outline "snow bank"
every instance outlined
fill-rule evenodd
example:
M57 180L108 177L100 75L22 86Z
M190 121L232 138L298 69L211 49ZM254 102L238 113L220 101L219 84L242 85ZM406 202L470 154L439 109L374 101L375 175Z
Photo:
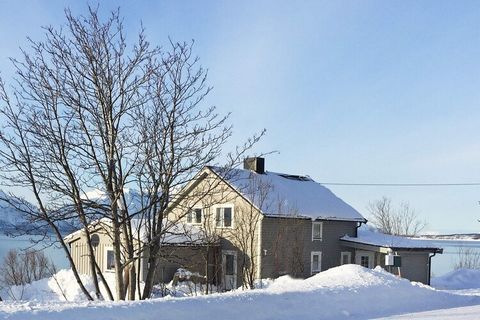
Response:
M440 289L456 290L473 289L480 289L480 270L464 269L459 269L450 272L442 276L438 277L434 277L431 282L433 287Z
M33 282L24 286L16 286L0 290L0 295L4 301L32 301L41 303L50 302L60 302L64 301L69 302L77 302L86 300L84 295L77 284L72 271L70 270L61 270L52 277ZM81 275L82 280L85 286L92 296L94 296L94 285L89 276ZM103 289L103 285L101 285L101 289Z
M426 320L475 320L479 318L480 310L480 304L475 306L471 306L455 308L443 309L431 311L416 313L412 313L401 315L397 315L380 319L387 319L391 320L395 319L410 320L415 320L419 319Z
M0 303L0 318L17 319L40 319L44 320L59 319L114 319L118 320L133 319L223 319L320 319L370 319L408 313L480 304L480 296L464 296L436 290L430 287L399 278L380 269L371 270L355 265L344 265L318 274L305 280L293 279L289 277L282 277L276 280L265 289L244 291L238 290L226 293L184 298L172 298L154 299L147 301L123 302L115 302L39 303Z

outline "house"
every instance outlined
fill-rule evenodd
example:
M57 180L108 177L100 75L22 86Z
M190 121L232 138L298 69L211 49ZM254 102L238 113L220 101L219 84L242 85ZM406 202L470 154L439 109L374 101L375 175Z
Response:
M374 234L361 226L368 222L359 212L339 198L328 189L307 176L285 174L266 171L264 158L247 158L242 169L232 169L209 166L205 167L176 195L168 209L167 221L175 221L175 228L194 230L195 240L164 240L164 257L157 275L157 282L170 281L176 269L182 267L207 276L208 280L227 290L244 285L252 285L256 279L275 278L284 274L305 278L338 265L354 263L370 268L380 264L390 271L412 280L429 283L431 257L442 250L408 238ZM80 250L84 245L80 233L69 236L68 242L72 249L76 263L87 265ZM104 250L99 253L100 264L108 269L109 253L108 248L110 239L107 233L99 238ZM173 256L183 258L175 260L167 258Z
M395 273L412 280L429 284L431 257L443 250L408 238L385 235L369 236L365 230L359 228L368 221L357 211L335 195L328 189L307 176L292 175L265 171L265 163L263 158L248 158L244 164L244 169L227 169L216 167L206 167L197 176L192 183L185 187L172 207L172 215L177 218L190 209L193 215L186 215L182 222L213 230L219 236L221 255L220 277L225 289L236 287L245 282L245 272L253 272L256 279L277 277L286 274L298 277L308 277L318 272L343 264L354 263L371 268L377 265L383 266ZM385 261L392 255L397 257L395 267L385 266ZM398 256L401 260L401 266L398 265Z

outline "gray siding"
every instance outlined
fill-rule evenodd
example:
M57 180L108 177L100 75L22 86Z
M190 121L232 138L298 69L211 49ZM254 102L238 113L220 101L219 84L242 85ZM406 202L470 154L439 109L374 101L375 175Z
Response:
M216 247L210 247L208 257L207 256L207 248L203 246L166 246L161 249L161 258L158 266L156 270L155 283L169 283L173 278L175 273L180 267L203 276L207 275L207 257L209 261L208 268L208 276L210 283L215 280L214 268L216 256Z
M341 221L317 220L323 222L322 240L312 240L312 221L308 219L288 218L279 218L265 217L262 222L262 253L261 278L276 277L285 274L289 274L295 277L309 277L311 274L311 251L322 251L321 264L321 270L323 271L340 265L340 258L342 250L352 252L353 258L353 250L342 246L338 239L345 235L355 236L357 222Z
M395 274L407 279L414 281L421 282L426 284L428 281L428 274L429 270L428 267L429 253L423 252L401 251L396 252L401 256L401 261L400 274L398 268L392 268L390 271L388 267L385 267L385 254L381 253L377 253L376 265L379 265Z

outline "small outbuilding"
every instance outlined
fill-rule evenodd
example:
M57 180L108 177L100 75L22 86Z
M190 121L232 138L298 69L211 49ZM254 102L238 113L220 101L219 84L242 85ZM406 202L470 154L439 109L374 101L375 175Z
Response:
M402 236L395 236L372 231L368 227L364 226L359 229L356 237L346 235L339 240L343 246L354 249L355 259L355 263L370 268L380 266L392 273L413 281L421 282L426 284L430 284L431 267L431 259L437 254L443 253L443 249L433 246L429 240L418 239Z

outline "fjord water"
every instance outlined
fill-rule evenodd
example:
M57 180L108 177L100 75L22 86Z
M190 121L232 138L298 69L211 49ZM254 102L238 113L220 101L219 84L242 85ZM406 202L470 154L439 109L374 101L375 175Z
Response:
M471 253L476 255L480 255L480 240L431 240L431 243L436 247L443 248L443 254L439 254L435 255L432 259L432 276L440 276L444 274L453 270L455 265L459 260L459 254L460 250L464 250L468 249Z
M54 263L58 270L59 269L68 268L68 262L62 249L59 248L49 241L37 244L32 243L30 239L36 240L40 240L42 238L39 236L25 236L11 237L4 234L0 232L0 263L2 262L5 256L9 250L14 249L21 250L30 248L34 250L43 251L47 257L49 257Z

